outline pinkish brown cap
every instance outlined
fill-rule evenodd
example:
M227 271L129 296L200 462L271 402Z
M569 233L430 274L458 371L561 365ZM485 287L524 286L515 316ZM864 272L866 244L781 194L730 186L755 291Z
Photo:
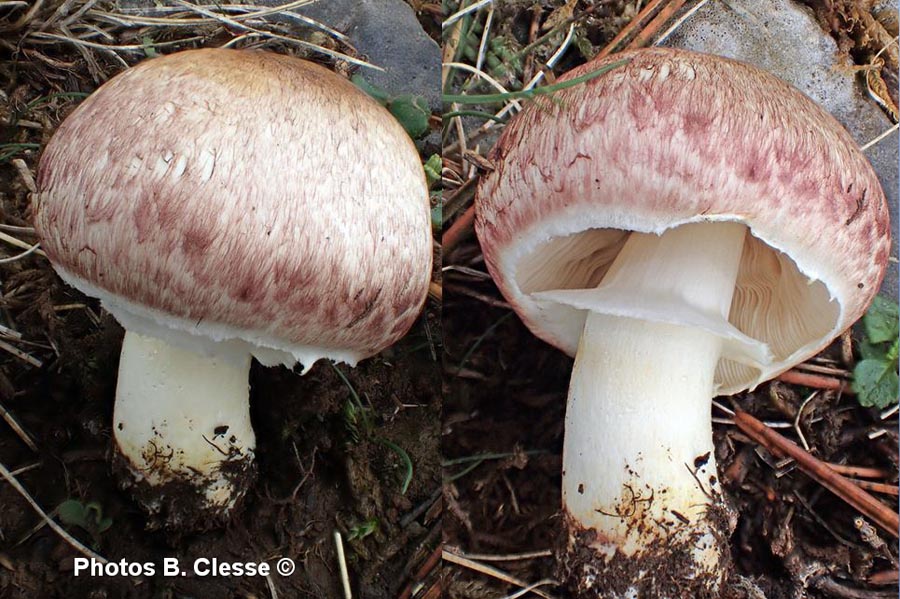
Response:
M408 330L422 307L431 273L432 245L426 185L418 153L405 131L386 110L347 81L323 67L296 58L259 51L208 49L183 52L143 62L103 85L63 122L45 149L40 164L35 222L45 251L64 281L97 298L129 330L184 342L242 340L263 363L305 364L323 357L354 363L392 344Z
M722 359L716 374L720 393L732 393L757 385L816 353L860 317L879 288L888 259L890 237L887 204L875 173L849 134L833 117L785 82L752 66L720 57L670 49L654 49L623 53L584 65L563 76L564 81L625 58L629 62L588 81L534 102L508 124L491 154L496 170L483 178L478 189L476 228L488 268L500 289L529 328L541 338L574 356L586 315L570 306L540 301L531 295L545 290L593 288L599 284L630 231L658 234L682 224L705 221L738 221L749 227L729 319L738 330L769 345L774 359L766 367L755 368Z

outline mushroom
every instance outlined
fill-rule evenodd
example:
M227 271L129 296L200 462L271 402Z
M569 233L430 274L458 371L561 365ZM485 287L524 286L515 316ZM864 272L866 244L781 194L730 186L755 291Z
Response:
M567 404L562 476L565 546L558 558L560 575L579 597L718 597L729 571L729 516L716 468L710 416L711 398L753 388L818 352L862 315L879 287L889 254L888 210L876 175L848 133L832 117L788 84L754 67L720 57L668 49L626 52L580 66L564 76L565 81L624 59L626 64L533 103L508 124L491 154L495 169L481 180L476 197L476 229L490 273L508 301L533 334L575 357Z
M114 437L142 502L167 525L200 524L227 517L252 479L255 438L249 413L248 376L252 356L266 366L303 364L304 372L322 357L352 365L398 341L418 316L430 281L432 249L427 188L419 156L407 134L388 112L346 80L320 66L293 57L258 51L201 49L145 61L105 83L67 118L47 145L40 162L35 223L43 247L61 279L101 303L125 328L113 418Z

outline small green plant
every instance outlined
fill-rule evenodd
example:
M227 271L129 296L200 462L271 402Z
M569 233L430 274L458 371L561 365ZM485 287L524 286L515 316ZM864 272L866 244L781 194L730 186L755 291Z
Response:
M147 58L155 58L159 56L159 54L155 48L155 43L152 37L147 35L141 37L141 41L142 49L144 53Z
M345 402L342 413L345 428L347 431L350 444L357 444L364 438L373 440L385 446L397 454L403 464L404 470L404 477L401 486L401 494L406 494L413 477L413 464L407 452L401 447L389 440L373 435L375 425L370 416L370 410L363 405L357 392L343 372L332 363L330 363L332 368L347 387L351 397Z
M379 438L378 441L382 444L390 449L398 456L402 463L404 468L404 477L401 486L401 495L405 495L412 480L414 471L412 461L408 454L403 448L389 440L383 438Z
M857 394L857 398L861 406L883 408L898 402L898 392L900 388L898 384L898 363L900 331L900 321L898 321L898 305L892 301L878 295L863 318L865 338L860 345L862 360L854 367L852 387Z
M91 94L84 92L59 92L39 97L29 102L25 107L25 113L27 113L34 109L49 103L54 100L59 98L81 100L86 98Z
M475 95L442 94L443 103L455 103L468 105L504 103L511 99L531 99L538 97L551 95L558 91L579 85L604 74L628 63L631 59L623 59L600 67L593 71L565 81L532 89L493 94Z
M350 393L350 397L345 403L342 412L345 427L348 433L349 439L352 444L357 444L364 437L368 437L374 426L369 414L369 409L362 402L355 389L345 375L333 362L329 362L329 364L348 389Z
M372 85L359 75L355 75L351 81L364 92L387 108L413 139L418 139L427 133L429 129L429 119L431 112L427 101L424 97L410 94L405 94L394 96L390 94L385 90Z
M350 528L347 541L360 540L364 539L378 530L379 522L377 518L371 518L371 519Z
M8 143L4 144L0 144L0 163L4 163L12 158L24 150L35 150L40 148L40 144L36 143Z
M429 119L431 112L425 97L407 94L391 98L385 105L391 113L400 123L413 139L418 139L427 133L429 129Z
M427 184L429 189L437 182L441 180L442 157L438 154L432 154L424 164L423 166L426 177Z
M361 438L361 433L360 428L363 427L363 432L367 432L366 426L367 422L365 408L361 408L354 404L352 400L347 400L343 407L342 413L344 425L347 432L349 443L354 445L359 443Z
M503 36L497 36L489 40L484 57L485 70L495 78L511 83L521 78L523 66L521 58L518 53L518 44ZM473 63L477 62L481 40L481 36L473 33L467 39L462 55ZM479 26L478 33L482 33Z
M94 541L95 546L99 544L99 536L113 525L113 520L108 517L104 517L101 505L95 501L84 503L76 499L68 499L58 506L58 514L61 521L68 526L77 526L89 534Z

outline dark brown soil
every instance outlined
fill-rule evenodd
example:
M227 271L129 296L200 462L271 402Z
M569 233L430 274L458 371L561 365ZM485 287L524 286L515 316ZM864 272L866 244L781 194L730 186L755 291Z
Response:
M359 597L393 597L405 577L405 569L415 547L428 533L419 521L402 528L400 518L431 497L440 484L437 459L439 404L435 367L423 329L437 326L435 313L419 321L413 331L389 353L363 362L353 371L341 366L359 395L371 405L372 430L351 433L344 412L350 392L329 364L319 363L305 377L282 368L268 369L254 365L251 375L251 413L257 436L258 477L237 515L225 529L183 534L145 531L146 518L126 493L119 490L111 473L111 415L121 328L109 317L103 317L98 327L73 312L57 322L59 357L40 369L27 370L7 362L3 367L17 393L3 404L34 437L41 454L35 455L8 430L0 437L0 461L14 469L39 460L42 466L19 476L20 481L47 511L69 498L98 502L114 524L94 540L78 528L69 531L111 561L158 562L164 557L178 557L185 564L200 556L228 561L264 561L287 555L298 563L294 576L273 579L280 595L292 597L338 596L340 591L332 532L340 529L346 540L354 527L376 519L376 530L364 539L347 542L351 576ZM0 597L95 597L222 596L269 595L264 578L75 578L71 574L74 551L46 527L19 545L40 518L8 484L0 486L2 555L13 568L0 570ZM380 442L384 438L406 449L416 469L407 494L400 493L404 470L396 454ZM51 301L72 302L74 292L56 283L51 289ZM19 320L20 328L28 338L29 327Z
M333 532L342 532L354 597L394 598L439 541L439 440L440 396L438 362L441 351L440 305L430 298L420 319L397 345L351 369L338 365L362 400L365 415L351 409L351 391L328 362L319 362L305 377L286 369L253 366L251 373L251 416L257 438L256 477L235 516L223 527L201 532L147 530L149 521L127 491L120 490L113 473L111 420L122 328L93 301L62 284L43 257L34 255L0 266L0 323L21 333L25 342L12 343L42 361L38 367L0 350L0 403L33 438L38 452L32 451L6 423L0 422L0 462L10 470L34 467L15 476L47 513L68 499L97 503L113 524L102 532L67 525L68 532L109 560L156 563L155 576L105 577L72 576L76 551L41 521L40 517L10 485L0 480L0 597L131 598L220 597L338 597L342 595ZM0 34L0 144L31 143L0 159L0 224L31 226L27 181L10 160L22 159L27 170L35 174L40 148L80 98L59 93L89 92L97 86L93 72L78 49L66 44L42 46L40 52L18 47L16 32ZM176 556L188 571L195 558L276 563L283 556L295 560L296 571L287 577L162 577L162 558ZM401 493L405 464L391 444L404 450L414 467L407 493ZM102 53L93 54L104 76L115 74L122 66ZM206 40L212 46L229 39L222 31ZM28 231L11 233L30 244L36 240ZM1 243L2 258L22 251Z
M706 517L711 525L709 529L715 536L715 544L721 557L715 568L708 570L698 568L693 553L702 533L679 530L677 525L666 533L670 535L644 550L639 557L627 556L617 550L608 560L599 557L594 545L598 539L596 530L586 529L564 510L563 542L557 545L556 554L565 556L558 560L557 577L578 598L593 599L601 589L615 597L626 597L628 593L638 593L637 597L691 597L697 599L718 599L731 567L727 535L729 519L725 509L714 504L707 513ZM638 528L646 531L650 523L640 523Z
M449 466L444 470L445 502L449 514L444 523L444 542L470 553L520 553L549 549L555 545L562 526L560 514L561 456L565 399L571 360L539 341L507 310L490 307L468 297L448 292L444 296L445 372L442 451L445 461L496 453L509 456L485 461L469 473L470 463ZM452 597L485 597L483 590L492 589L495 596L503 593L498 586L467 571L445 565L446 592ZM554 575L555 565L550 558L501 563L503 569L523 580L534 582ZM460 248L448 263L471 264L477 248L472 242ZM468 282L466 286L499 299L499 294L490 283ZM480 338L478 347L469 353Z

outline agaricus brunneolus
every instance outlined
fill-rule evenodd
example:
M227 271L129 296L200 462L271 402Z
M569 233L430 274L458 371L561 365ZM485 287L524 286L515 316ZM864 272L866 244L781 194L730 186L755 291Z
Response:
M535 101L507 125L492 153L494 168L478 187L476 229L490 273L521 319L537 336L575 357L568 398L563 457L563 507L567 538L558 558L560 575L579 597L676 599L719 596L729 569L729 525L716 468L710 418L710 398L753 388L818 352L862 315L880 285L889 254L888 209L876 175L849 134L827 113L783 81L752 66L718 57L665 48L624 53L583 65L565 75L567 80L623 59L628 62L586 82Z
M61 279L101 303L125 328L113 418L114 437L142 503L166 526L210 523L227 517L252 480L255 437L250 421L248 373L252 356L265 365L310 366L321 358L353 364L393 344L411 327L423 304L431 274L432 248L427 190L420 158L409 136L388 112L346 80L320 66L293 57L261 52L203 48L145 61L105 83L62 123L42 153L34 220L44 249Z

